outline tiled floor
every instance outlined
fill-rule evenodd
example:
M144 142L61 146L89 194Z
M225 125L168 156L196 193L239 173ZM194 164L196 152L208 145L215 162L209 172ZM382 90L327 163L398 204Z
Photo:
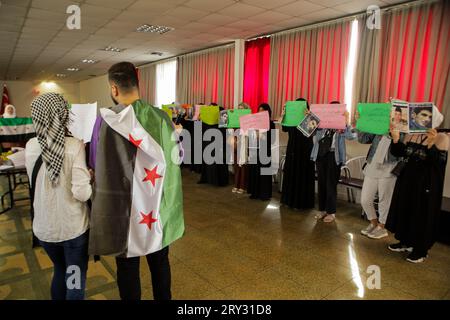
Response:
M343 202L339 203L338 216L335 223L325 224L314 219L315 210L297 211L279 205L279 193L275 192L272 202L249 200L247 196L231 193L231 187L220 188L196 184L197 175L184 169L183 174L186 235L171 246L172 290L174 299L450 299L450 247L437 243L430 252L429 258L425 263L416 265L406 262L405 255L387 251L386 246L394 239L371 240L360 235L358 231L367 224L359 217L360 207ZM51 263L43 250L30 248L30 222L28 216L28 202L23 202L13 210L0 216L0 299L49 299L49 285L52 273ZM89 299L118 299L118 293L115 281L115 263L112 257L103 257L99 263L90 262L87 283L87 295ZM143 299L152 299L152 295L149 271L144 261L141 265ZM381 289L369 289L367 283L373 283L373 279L366 269L372 265L378 266L381 274Z

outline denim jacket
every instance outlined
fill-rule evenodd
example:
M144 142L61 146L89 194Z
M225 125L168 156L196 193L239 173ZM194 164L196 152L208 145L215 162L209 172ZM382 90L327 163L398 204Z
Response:
M346 163L346 148L345 139L349 140L353 140L357 138L357 135L351 127L347 125L343 133L337 133L334 135L335 157L337 165ZM326 129L317 129L313 137L313 143L314 143L310 159L315 162L316 161L319 149L319 142L324 136L326 132Z
M383 136L384 135L378 135L367 133L359 132L358 130L358 141L363 144L371 144L367 157L367 162L370 163L377 149L378 145L381 140ZM385 159L385 163L394 163L399 161L400 159L392 155L391 152L388 152L387 162Z

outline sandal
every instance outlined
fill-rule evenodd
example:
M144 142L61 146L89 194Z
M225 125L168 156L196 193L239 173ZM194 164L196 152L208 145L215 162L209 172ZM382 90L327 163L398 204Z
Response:
M324 212L320 212L316 214L315 217L317 220L320 220L327 216L328 215Z
M329 223L334 221L335 219L335 214L327 214L323 220L324 222Z

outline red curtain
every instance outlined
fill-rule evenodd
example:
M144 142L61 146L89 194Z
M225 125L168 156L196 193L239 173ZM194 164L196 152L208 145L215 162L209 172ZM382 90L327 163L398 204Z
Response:
M271 39L271 54L269 92L269 101L275 116L279 116L286 101L290 101L301 97L306 99L311 103L328 103L334 100L343 102L345 94L345 75L349 50L350 32L351 21L342 21L332 24L273 35Z
M264 102L268 102L269 71L270 67L270 38L260 38L246 43L245 49L244 70L243 101L250 105L252 112L256 112L259 105Z
M450 64L449 54L450 48L450 4L447 0L446 1L432 2L386 13L382 17L381 30L368 30L365 26L365 21L362 21L361 50L359 57L356 81L356 98L363 102L367 101L382 102L394 98L415 102L426 101L434 102L441 110L446 109L450 102L449 82Z
M214 102L225 108L233 107L234 89L234 46L226 46L184 55L178 57L177 72L177 102L182 103L197 104L201 103L208 104Z

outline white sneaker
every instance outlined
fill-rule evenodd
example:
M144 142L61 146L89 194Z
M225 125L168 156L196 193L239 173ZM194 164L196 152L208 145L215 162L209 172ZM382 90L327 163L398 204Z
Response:
M373 229L370 233L367 234L368 237L372 239L380 239L388 236L388 233L386 229L378 226L377 227Z
M369 224L365 229L361 230L361 234L366 236L376 228L377 226L371 223L369 223Z

